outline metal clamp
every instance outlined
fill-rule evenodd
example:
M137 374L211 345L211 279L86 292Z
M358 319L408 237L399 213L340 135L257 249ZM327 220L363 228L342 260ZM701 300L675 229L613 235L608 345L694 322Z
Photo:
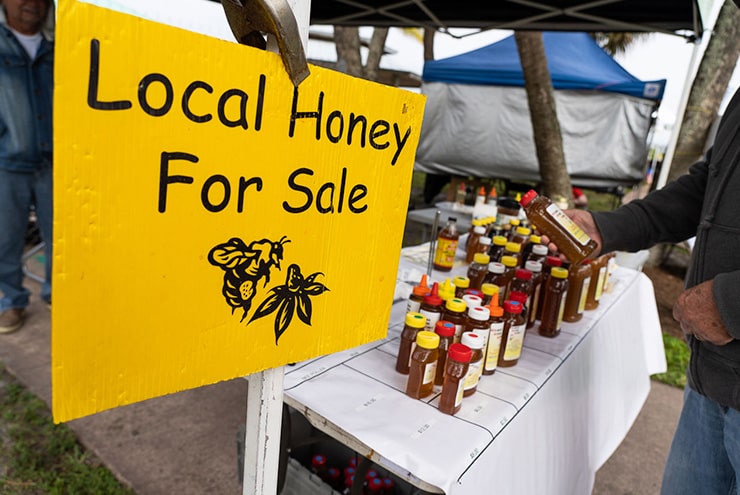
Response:
M230 27L238 42L250 46L266 49L266 41L262 33L268 33L274 35L277 40L282 60L292 82L297 87L310 73L296 20L292 10L287 0L221 0Z

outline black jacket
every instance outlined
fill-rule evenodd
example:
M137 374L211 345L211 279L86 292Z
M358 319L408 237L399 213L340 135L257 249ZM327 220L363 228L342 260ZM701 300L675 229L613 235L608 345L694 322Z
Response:
M736 339L725 346L717 346L688 337L692 355L687 373L691 388L723 405L740 410L740 166L740 90L732 99L721 120L713 147L703 160L693 165L687 174L641 200L632 202L612 212L595 212L594 217L603 239L603 252L614 250L637 251L661 242L680 242L695 235L696 239L686 280L687 288L714 278L714 298L721 317L730 335Z

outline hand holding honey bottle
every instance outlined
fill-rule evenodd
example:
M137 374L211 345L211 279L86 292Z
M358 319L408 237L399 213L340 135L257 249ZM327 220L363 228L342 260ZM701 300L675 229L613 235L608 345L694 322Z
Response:
M561 253L561 256L574 263L580 263L583 259L597 257L601 250L602 244L601 234L590 212L578 209L561 210L544 196L538 196L536 192L530 190L521 200L522 205L525 209L530 220L543 234L541 240L552 251Z

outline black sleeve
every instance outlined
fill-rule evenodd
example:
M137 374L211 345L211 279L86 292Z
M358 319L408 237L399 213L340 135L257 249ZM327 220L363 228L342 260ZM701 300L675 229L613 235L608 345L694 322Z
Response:
M695 235L701 214L708 173L708 164L711 153L710 149L705 160L700 161L691 166L689 172L659 190L653 191L643 199L633 201L611 212L593 212L593 216L602 237L602 252L617 250L633 252L648 248L658 243L668 242L673 243L683 241Z

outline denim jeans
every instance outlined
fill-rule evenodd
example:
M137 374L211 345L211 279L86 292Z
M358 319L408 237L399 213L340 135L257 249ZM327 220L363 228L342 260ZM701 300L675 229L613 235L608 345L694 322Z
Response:
M53 176L51 164L45 163L41 169L32 173L12 172L0 169L0 291L3 295L0 299L0 310L11 308L25 308L29 302L30 291L23 286L23 271L22 258L31 207L35 207L41 237L45 244L45 281L42 285L41 296L47 303L51 301L52 202Z
M661 490L661 495L740 495L737 483L737 475L740 471L740 411L722 406L692 390L687 386L684 393L684 404L665 468Z

